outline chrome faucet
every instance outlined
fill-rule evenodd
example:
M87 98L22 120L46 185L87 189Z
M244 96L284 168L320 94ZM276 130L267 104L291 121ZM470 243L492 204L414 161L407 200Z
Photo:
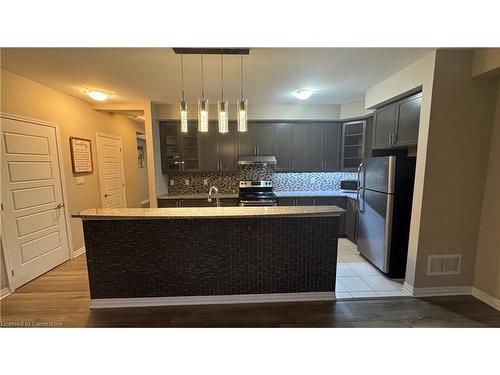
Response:
M219 191L217 187L215 186L211 186L209 191L208 194L208 202L212 202L212 198L213 192L215 193L216 201L216 206L219 207L220 207L220 202Z

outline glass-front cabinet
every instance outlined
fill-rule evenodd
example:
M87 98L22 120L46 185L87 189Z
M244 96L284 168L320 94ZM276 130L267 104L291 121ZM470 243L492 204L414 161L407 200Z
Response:
M196 123L192 122L188 123L188 132L183 134L180 130L180 125L178 121L162 121L159 123L160 129L160 136L161 144L160 144L162 159L162 170L163 174L170 172L190 172L201 171L200 162L199 141Z
M343 124L342 150L341 148L342 155L341 159L342 161L342 170L347 171L355 171L358 167L364 157L365 149L365 143L366 121L351 121Z

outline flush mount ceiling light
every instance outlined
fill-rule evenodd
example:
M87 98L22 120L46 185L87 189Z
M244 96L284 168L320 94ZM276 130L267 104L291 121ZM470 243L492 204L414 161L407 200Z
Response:
M90 89L84 89L84 93L94 100L99 101L104 101L108 99L111 95L111 93L106 91Z
M296 98L300 100L305 100L309 98L313 93L313 91L309 89L301 89L297 90L293 93Z

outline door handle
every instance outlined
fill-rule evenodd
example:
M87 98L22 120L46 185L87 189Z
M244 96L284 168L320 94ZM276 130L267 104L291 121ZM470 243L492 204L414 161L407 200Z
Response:
M106 193L104 195L105 198L111 197L109 196L112 196Z
M63 203L58 204L55 208L56 209L60 209L64 207L66 205Z

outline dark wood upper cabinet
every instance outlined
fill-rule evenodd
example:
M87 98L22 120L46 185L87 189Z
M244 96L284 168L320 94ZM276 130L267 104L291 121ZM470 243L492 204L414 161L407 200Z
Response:
M275 155L275 125L272 123L264 123L262 124L256 124L255 129L256 137L255 135L256 142L255 147L256 155Z
M292 166L292 171L307 171L308 166L307 159L307 124L291 124L292 134L291 144Z
M218 130L216 124L211 123L209 127L209 131L205 133L200 133L200 137L202 164L202 171L214 172L219 170L219 135Z
M357 121L351 121L343 124L342 147L341 151L342 155L341 160L342 166L342 170L347 171L356 171L365 155L365 144L366 122L365 120Z
M341 140L341 123L333 123L331 124L324 124L323 127L322 143L323 165L323 170L328 171L340 171L340 158L341 154L340 150Z
M237 142L237 124L234 122L229 122L229 132L227 133L219 134L219 155L220 171L237 171L238 169L237 161L238 157Z
M255 155L256 150L255 149L256 138L255 127L255 123L248 122L247 132L239 132L237 136L238 149L238 155Z
M365 130L365 149L364 156L366 157L370 157L372 156L372 152L373 144L372 145L373 139L373 124L374 120L373 117L369 117L364 121L366 121Z
M196 121L189 122L189 132L185 134L180 132L178 121L161 121L160 126L162 169L164 174L176 172L190 171L217 172L238 170L237 160L240 155L276 155L277 163L275 170L279 172L308 172L337 171L342 170L341 161L342 124L338 122L314 122L310 121L298 122L294 121L288 122L261 121L249 123L247 132L243 133L237 132L237 124L233 121L229 123L229 132L225 134L218 133L217 121L209 121L209 131L205 133L198 133Z
M376 111L373 129L373 149L393 148L416 145L418 141L418 136L421 102L422 96L420 92L411 96L388 105L381 108Z
M391 147L392 134L396 131L397 109L397 104L393 102L393 104L383 107L376 111L375 118L374 130L373 139L373 148L386 148Z
M307 133L306 156L306 170L311 171L322 171L323 169L322 145L323 125L321 124L307 124Z
M160 131L160 144L162 167L162 172L165 174L171 172L180 172L184 171L191 172L201 171L201 163L199 141L200 141L197 130L196 123L192 122L188 123L188 133L182 133L180 130L180 125L178 121L163 121L159 123Z
M398 108L398 113L397 132L395 138L395 145L400 146L417 144L418 139L419 123L421 103L422 98L421 93L418 94L400 102Z
M275 154L277 162L275 169L277 171L290 171L292 168L292 152L291 148L292 138L292 129L290 124L284 123L279 123L275 125Z

